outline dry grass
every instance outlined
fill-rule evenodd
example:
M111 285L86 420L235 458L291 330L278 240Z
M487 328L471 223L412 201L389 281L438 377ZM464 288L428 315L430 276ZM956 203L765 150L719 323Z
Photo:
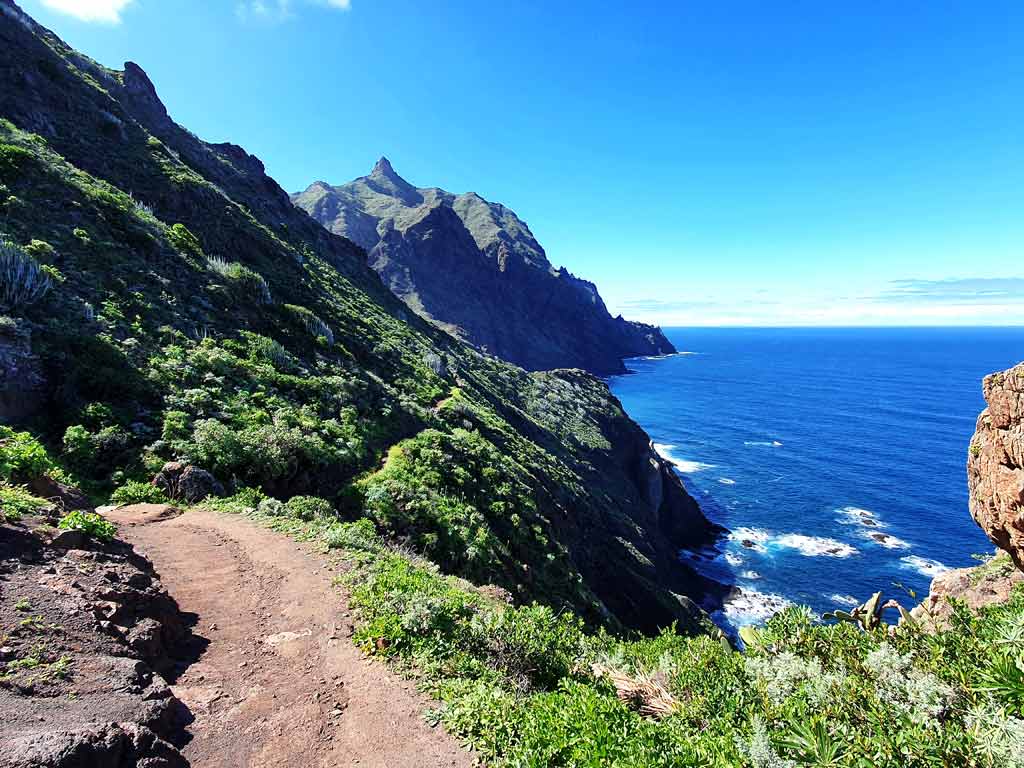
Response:
M679 709L679 704L669 691L657 680L651 676L632 676L620 670L600 664L593 664L592 670L596 677L608 679L614 686L619 699L643 716L655 719L661 719L675 713Z

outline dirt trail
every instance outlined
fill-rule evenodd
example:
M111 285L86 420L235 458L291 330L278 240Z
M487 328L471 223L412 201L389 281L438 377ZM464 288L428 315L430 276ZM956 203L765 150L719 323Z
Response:
M441 728L430 728L421 716L429 701L379 663L364 658L351 641L344 595L331 583L335 574L327 561L283 535L261 528L243 518L192 510L178 517L160 519L135 512L113 512L109 516L119 523L119 535L151 559L164 584L183 610L198 615L194 633L209 642L202 655L173 682L174 693L189 707L195 719L189 728L192 739L182 750L193 766L358 766L362 768L469 766L474 762Z

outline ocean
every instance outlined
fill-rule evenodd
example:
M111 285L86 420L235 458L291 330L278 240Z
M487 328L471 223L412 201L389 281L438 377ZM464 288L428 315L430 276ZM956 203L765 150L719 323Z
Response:
M830 329L736 329L672 328L664 330L681 354L626 361L633 374L614 377L608 382L632 418L648 431L662 456L671 461L707 515L732 533L706 552L681 554L705 573L743 590L716 618L729 627L760 622L788 603L805 604L818 613L854 605L880 590L909 606L926 595L932 577L944 570L978 563L972 556L994 550L969 515L965 468L968 444L984 402L981 391L982 376L1024 361L1024 328Z

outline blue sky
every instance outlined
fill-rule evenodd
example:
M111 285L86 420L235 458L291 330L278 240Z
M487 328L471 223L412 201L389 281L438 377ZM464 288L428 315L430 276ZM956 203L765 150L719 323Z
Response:
M207 140L236 142L260 157L280 184L292 192L319 178L337 184L368 172L379 155L388 155L398 172L417 185L475 192L510 206L528 222L553 262L596 282L612 311L665 324L1023 324L1024 309L1024 2L823 2L819 0L593 3L370 0L22 0L23 7L73 45L110 67L133 59L147 70L174 118Z

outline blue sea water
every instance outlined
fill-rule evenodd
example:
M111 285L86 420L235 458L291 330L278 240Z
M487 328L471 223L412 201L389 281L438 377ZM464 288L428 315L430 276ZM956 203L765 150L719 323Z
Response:
M880 590L909 604L908 589L923 597L934 575L944 569L977 564L972 555L994 549L969 516L965 468L969 440L983 403L982 376L1024 361L1024 328L832 329L671 329L665 332L682 354L626 361L633 374L611 378L610 385L630 415L649 432L662 455L674 462L686 485L709 517L730 529L731 535L703 554L688 554L706 574L738 585L745 594L730 603L721 619L732 626L762 620L787 602L807 605L819 613L855 603Z

